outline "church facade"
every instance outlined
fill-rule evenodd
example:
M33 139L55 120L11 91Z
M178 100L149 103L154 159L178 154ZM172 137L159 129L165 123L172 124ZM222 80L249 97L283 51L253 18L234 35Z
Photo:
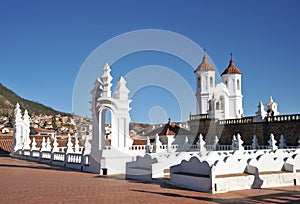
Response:
M222 77L222 82L218 83L215 83L216 74L216 70L213 66L209 64L206 55L204 55L201 63L194 72L195 72L197 83L196 93L197 103L197 114L208 114L208 118L229 119L239 118L243 117L243 110L242 97L243 99L241 84L242 73L235 65L233 59L230 60L229 65L221 75Z
M272 133L275 135L275 139L279 139L282 134L286 137L288 145L297 145L297 142L300 138L300 114L288 115L279 115L278 109L278 105L271 96L265 105L261 102L258 103L257 110L254 116L244 116L242 86L242 73L234 63L232 56L227 67L221 74L222 81L216 84L216 70L209 62L205 53L199 66L195 70L196 83L197 115L190 115L189 126L191 132L195 135L201 134L206 138L206 142L211 143L214 137L218 136L221 143L226 144L230 143L233 134L241 134L246 144L252 144L253 135L257 135L260 144L266 144L268 136ZM197 136L195 141L197 141Z

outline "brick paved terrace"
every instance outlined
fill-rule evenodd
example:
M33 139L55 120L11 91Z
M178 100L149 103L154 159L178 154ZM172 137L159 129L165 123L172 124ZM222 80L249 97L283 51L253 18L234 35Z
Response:
M60 203L131 203L129 204L141 203L145 204L150 203L155 204L164 203L162 204L175 203L300 203L300 186L295 186L265 189L257 189L238 191L215 195L193 191L175 188L161 181L154 183L147 183L135 181L130 181L124 180L124 175L112 176L103 176L70 170L61 167L57 167L15 159L8 157L0 156L0 173L1 177L0 188L0 203Z

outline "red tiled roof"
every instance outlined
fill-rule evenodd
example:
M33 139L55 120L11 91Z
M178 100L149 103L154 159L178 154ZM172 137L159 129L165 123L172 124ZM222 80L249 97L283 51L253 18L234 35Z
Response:
M202 62L201 63L194 72L201 71L215 71L215 68L211 65L208 63L208 60L206 56L204 55L202 59Z
M221 75L230 74L242 74L242 73L235 65L233 60L231 59L229 63L229 65Z

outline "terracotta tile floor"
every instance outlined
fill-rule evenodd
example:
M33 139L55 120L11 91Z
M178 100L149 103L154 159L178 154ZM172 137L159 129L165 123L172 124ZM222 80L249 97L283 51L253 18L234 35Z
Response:
M177 189L164 184L154 183L148 183L124 180L123 175L115 176L102 176L76 171L72 171L65 168L57 167L5 157L0 157L0 203L70 203L128 203L132 204L139 203L147 204L190 203L300 203L300 186L282 187L278 188L245 190L213 195L211 194L187 190Z

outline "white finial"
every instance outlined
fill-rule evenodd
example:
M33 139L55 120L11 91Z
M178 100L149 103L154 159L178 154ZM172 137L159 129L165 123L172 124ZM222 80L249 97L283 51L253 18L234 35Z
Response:
M40 151L42 152L48 150L46 148L46 144L45 137L43 137L42 140L41 147Z
M101 77L102 83L103 81L102 88L103 88L102 92L102 96L107 97L111 97L111 88L112 84L111 82L113 78L110 74L111 70L108 64L109 63L106 63L103 68L103 73Z
M71 136L69 132L68 136L67 149L66 153L68 154L69 153L74 153L73 148L73 144L71 140Z
M19 120L18 121L22 120L22 118L20 106L18 102L16 105L15 111L14 109L15 120Z
M269 101L270 102L274 102L272 96L270 96Z
M154 148L156 153L158 153L160 150L160 146L163 144L161 142L158 134L157 133L155 137Z
M87 137L85 138L84 149L84 155L89 155L91 152L91 146L90 142L89 142Z
M146 143L146 153L151 153L150 148L151 143L150 142L149 136L147 136Z
M32 141L31 150L31 151L35 150L39 150L38 149L36 146L37 144L35 140L35 136Z
M125 79L121 76L118 82L117 87L114 93L115 94L115 98L118 99L123 99L127 100L128 99L128 95L130 91L129 90L126 86L126 82L127 83Z
M254 150L259 148L259 145L258 140L256 135L253 135L252 144L252 149L254 149Z
M46 147L46 151L49 151L50 153L51 149L50 137L47 137Z
M261 116L262 119L265 118L266 114L266 111L264 110L264 106L262 102L260 101L257 107L258 107L258 109L256 113L256 116Z
M199 134L199 138L197 144L199 147L199 152L200 156L205 156L206 154L206 149L205 145L206 143L203 139L203 138L202 134Z
M58 145L57 138L58 137L54 136L53 147L52 152L59 152Z
M80 152L79 148L80 150L78 137L76 134L75 139L75 148L74 146L75 151L73 152L77 153L81 153Z
M278 149L277 145L276 147L276 143L277 141L275 139L273 134L271 132L270 138L268 142L269 144L269 148L273 151Z
M285 139L283 134L281 134L279 143L279 147L280 149L284 149L286 146L286 144Z
M237 140L235 135L233 135L232 144L231 143L232 149L233 150L237 150Z
M189 140L187 136L185 136L185 144L189 144Z
M243 144L244 142L241 138L241 136L238 132L237 137L237 150L244 150Z
M218 150L219 148L219 141L218 136L215 136L213 142L213 150Z

